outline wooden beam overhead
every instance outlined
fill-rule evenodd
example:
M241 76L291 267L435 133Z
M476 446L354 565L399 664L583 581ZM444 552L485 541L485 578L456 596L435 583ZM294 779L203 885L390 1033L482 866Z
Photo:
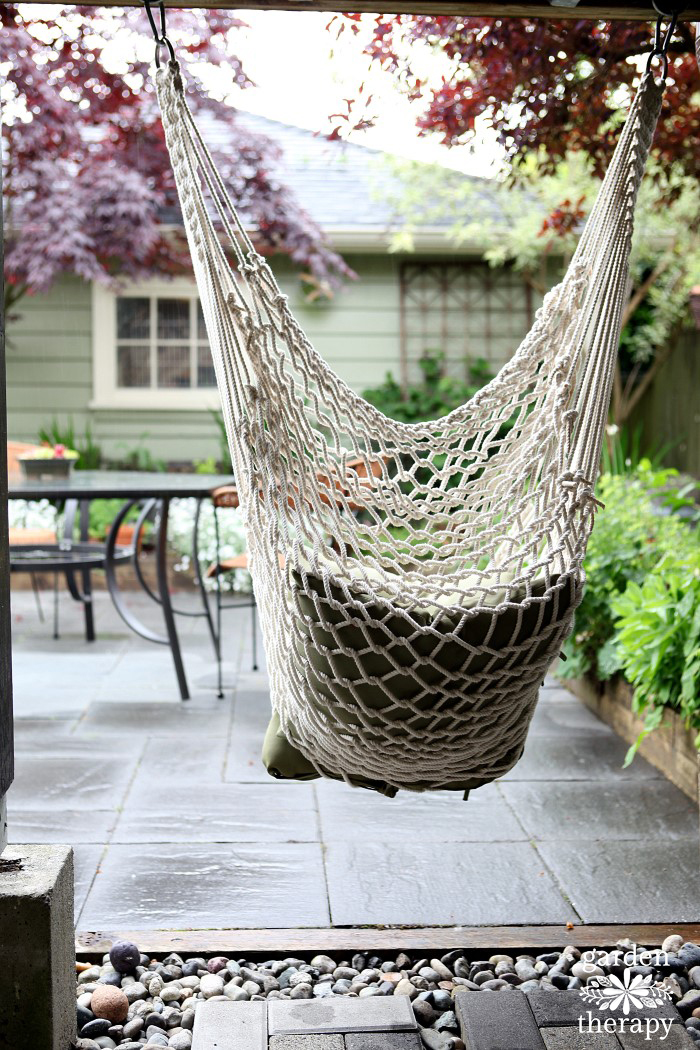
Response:
M536 3L508 0L216 0L165 0L165 7L178 9L269 10L377 13L384 14L430 14L461 15L465 17L533 17L553 20L572 19L653 21L657 17L651 3L645 3L638 0L581 0L576 4L559 5L542 0ZM140 7L140 0L103 0L99 3L86 3L81 1L71 6L86 7ZM700 20L700 6L697 0L691 0L691 5L683 11L682 18L689 21ZM41 3L55 3L55 0L32 0Z

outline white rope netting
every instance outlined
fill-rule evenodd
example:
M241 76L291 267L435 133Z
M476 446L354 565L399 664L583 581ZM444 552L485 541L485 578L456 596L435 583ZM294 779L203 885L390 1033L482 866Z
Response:
M295 320L266 261L255 251L192 119L178 65L170 62L156 76L163 121L214 361L249 548L270 676L272 702L285 737L324 775L397 788L471 787L504 774L520 757L541 681L569 631L583 583L582 563L596 507L594 493L627 288L634 207L664 88L649 73L644 77L597 200L564 279L548 293L528 335L501 372L467 403L435 422L408 424L389 419L347 386L314 349Z

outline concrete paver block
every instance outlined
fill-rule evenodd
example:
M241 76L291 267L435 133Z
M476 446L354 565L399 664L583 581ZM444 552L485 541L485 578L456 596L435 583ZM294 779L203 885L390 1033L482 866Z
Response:
M204 1001L196 1010L193 1038L192 1050L267 1050L267 1004L263 1001L245 1002Z
M528 995L528 1001L540 1027L561 1027L568 1026L579 1027L582 1018L585 1026L589 1017L601 1017L601 1012L581 997L578 990L562 990L554 992L536 990ZM653 1007L642 1006L634 1009L634 1017L641 1018L669 1019L673 1021L680 1021L680 1016L672 1002L659 1002ZM607 1007L601 1019L609 1018L629 1020L630 1015L625 1015L623 1006L615 1008Z
M345 1050L422 1050L422 1043L418 1031L389 1033L391 1032L358 1033L348 1034L345 1039Z
M581 1032L568 1026L557 1028L544 1028L540 1030L547 1050L620 1050L620 1043L614 1033L595 1033Z
M516 990L500 993L467 991L458 989L455 995L455 1005L462 1032L462 1038L468 1050L545 1050L545 1045L525 994Z
M301 1035L273 1036L269 1041L269 1050L345 1050L345 1046L343 1036L339 1034L328 1034L324 1035L314 1034L312 1035Z
M663 1032L659 1032L648 1039L646 1031L637 1033L627 1032L621 1033L618 1038L623 1050L648 1050L649 1046L662 1048L666 1050L691 1050L699 1045L690 1037L683 1024L673 1024L667 1034L662 1041Z
M382 997L370 997L359 999L334 996L321 999L296 1001L279 999L268 1001L268 1026L270 1035L291 1035L380 1031L385 1032L418 1029L408 996Z
M0 1046L19 1050L22 1046L34 1050L66 1050L76 1033L74 936L73 929L73 867L71 847L54 845L12 845L7 847L0 858L0 1032Z

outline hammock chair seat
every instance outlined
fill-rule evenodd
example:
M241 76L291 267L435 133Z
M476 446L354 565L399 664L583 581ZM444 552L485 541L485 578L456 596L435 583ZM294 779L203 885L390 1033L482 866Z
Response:
M415 791L434 789L469 791L494 778L477 774L486 765L503 775L520 759L541 681L542 661L556 656L582 591L579 579L570 575L535 579L526 598L523 586L506 595L506 589L488 595L489 607L474 608L476 596L467 594L454 611L437 616L435 607L413 609L410 614L390 602L380 602L376 592L348 601L340 587L311 574L292 573L295 663L312 679L311 701L320 725L334 738L345 733L350 741L361 730L379 766L404 747L406 737L422 740L427 751L433 739L452 739L455 731L468 727L469 748L454 749L450 758L463 768L439 784L430 769L421 772L420 756L415 758L400 788ZM262 759L270 774L280 779L310 780L321 775L292 741L297 731L291 723L284 734L277 715L273 713L265 740ZM343 777L329 768L324 775L393 795L397 785L346 771ZM510 720L519 726L515 739L502 732L502 704L510 708ZM483 694L484 680L490 681L491 693ZM372 743L372 727L378 730Z
M664 80L645 73L607 173L563 280L546 294L531 330L501 371L468 402L437 421L409 424L389 419L341 380L311 344L296 320L267 262L257 253L194 122L178 65L174 60L155 74L160 105L219 387L267 656L273 714L263 756L273 775L303 779L321 775L394 794L397 789L469 789L503 775L518 761L544 676L568 635L584 583L583 561L597 506L595 490L624 307L628 297L629 259L636 199L663 96Z

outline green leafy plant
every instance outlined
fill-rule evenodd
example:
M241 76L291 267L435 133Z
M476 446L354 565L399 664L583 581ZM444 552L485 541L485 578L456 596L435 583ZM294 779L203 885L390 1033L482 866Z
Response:
M634 689L633 708L644 717L644 729L627 754L628 763L645 737L662 723L664 710L669 707L678 711L688 727L700 730L700 546L682 561L675 555L665 555L641 583L631 583L612 603L616 633L615 647L620 668ZM700 731L696 741L700 749Z
M140 435L138 446L129 447L122 442L118 447L123 450L119 457L109 465L115 469L131 471L164 472L168 469L165 461L154 456L145 442L149 435L144 433Z
M599 516L587 550L585 595L576 613L574 631L564 650L567 660L561 672L568 678L591 674L603 681L620 672L634 687L634 709L645 718L644 732L627 754L630 762L642 739L662 722L665 707L677 709L689 727L700 728L700 536L678 512L696 513L692 493L695 484L686 485L674 470L654 470L649 460L641 459L635 468L619 474L603 474L597 492L605 507Z
M623 474L632 475L639 470L641 463L646 468L658 470L662 469L665 458L674 446L674 442L658 443L648 446L645 442L641 423L632 428L624 426L620 427L613 424L607 427L602 453L602 471L606 474Z
M210 409L209 413L216 426L218 434L219 452L219 461L216 465L218 470L222 473L232 473L232 466L225 425L222 412ZM217 472L215 471L206 471L209 472Z
M483 357L465 361L467 379L446 374L446 360L444 352L436 350L427 350L418 361L422 376L420 380L403 389L391 372L387 373L385 380L379 387L367 389L363 393L364 398L389 417L405 422L420 422L442 417L468 400L493 377L488 363Z
M38 435L40 443L53 446L61 445L68 449L77 450L78 458L75 464L75 469L90 470L96 470L102 466L103 456L101 447L94 439L90 423L86 424L85 429L82 435L77 435L73 418L69 417L64 424L59 423L58 417L54 417L49 424L41 427Z

